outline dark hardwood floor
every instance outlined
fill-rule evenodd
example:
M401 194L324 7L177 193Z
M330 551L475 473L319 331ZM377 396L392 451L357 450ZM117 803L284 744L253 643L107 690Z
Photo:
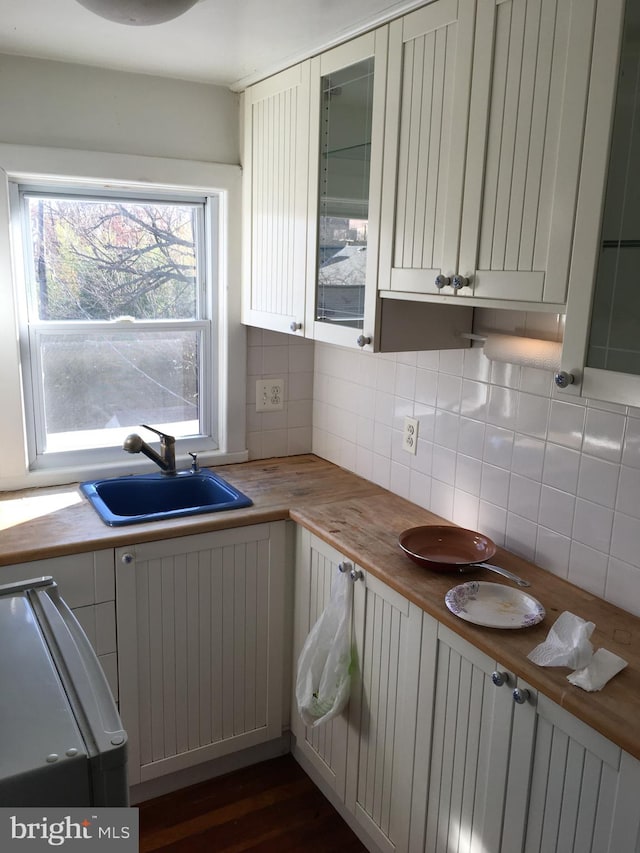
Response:
M140 834L140 852L183 853L233 853L252 850L256 853L290 853L295 850L310 853L348 853L367 850L291 756L287 755L139 804Z

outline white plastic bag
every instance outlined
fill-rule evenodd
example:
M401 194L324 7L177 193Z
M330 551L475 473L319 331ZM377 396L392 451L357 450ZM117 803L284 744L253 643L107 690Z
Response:
M348 575L344 573L334 578L329 603L309 633L298 660L296 695L298 710L305 725L315 727L324 724L341 712L348 702L350 689L351 644L350 639L350 621L353 587Z

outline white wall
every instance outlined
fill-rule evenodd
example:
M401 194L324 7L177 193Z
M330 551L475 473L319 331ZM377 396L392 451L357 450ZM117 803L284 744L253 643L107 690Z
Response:
M56 62L4 55L0 55L0 142L198 160L235 165L239 163L238 118L238 96L222 87Z

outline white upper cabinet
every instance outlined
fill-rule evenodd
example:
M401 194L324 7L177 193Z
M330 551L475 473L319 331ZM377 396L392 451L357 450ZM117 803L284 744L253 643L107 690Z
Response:
M640 259L640 96L640 41L638 37L640 22L640 7L637 2L628 2L625 15L624 0L610 0L598 14L594 44L594 68L590 90L580 191L576 222L576 238L571 273L562 359L562 372L574 380L562 393L640 407L640 350L638 331L640 320L640 301L637 284L637 265Z
M310 64L307 60L248 89L244 96L243 291L242 322L281 332L302 329L305 307L306 232L307 188L309 169L309 84Z
M566 298L584 126L596 0L437 0L391 24L390 31L379 288L389 294L420 294L420 298L439 300L457 293L476 305L561 310Z
M378 298L378 270L387 73L388 27L382 26L250 88L244 95L244 230L243 323L280 332L290 332L329 343L385 351L458 348L469 345L459 334L471 330L471 310L467 307L418 306L408 302Z

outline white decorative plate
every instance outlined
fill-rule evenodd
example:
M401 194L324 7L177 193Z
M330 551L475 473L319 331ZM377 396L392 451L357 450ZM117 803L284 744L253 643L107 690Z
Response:
M453 588L445 594L445 603L449 610L459 617L469 622L486 627L512 629L530 627L542 621L545 616L545 610L539 601L518 589L506 585L479 581L469 581Z

